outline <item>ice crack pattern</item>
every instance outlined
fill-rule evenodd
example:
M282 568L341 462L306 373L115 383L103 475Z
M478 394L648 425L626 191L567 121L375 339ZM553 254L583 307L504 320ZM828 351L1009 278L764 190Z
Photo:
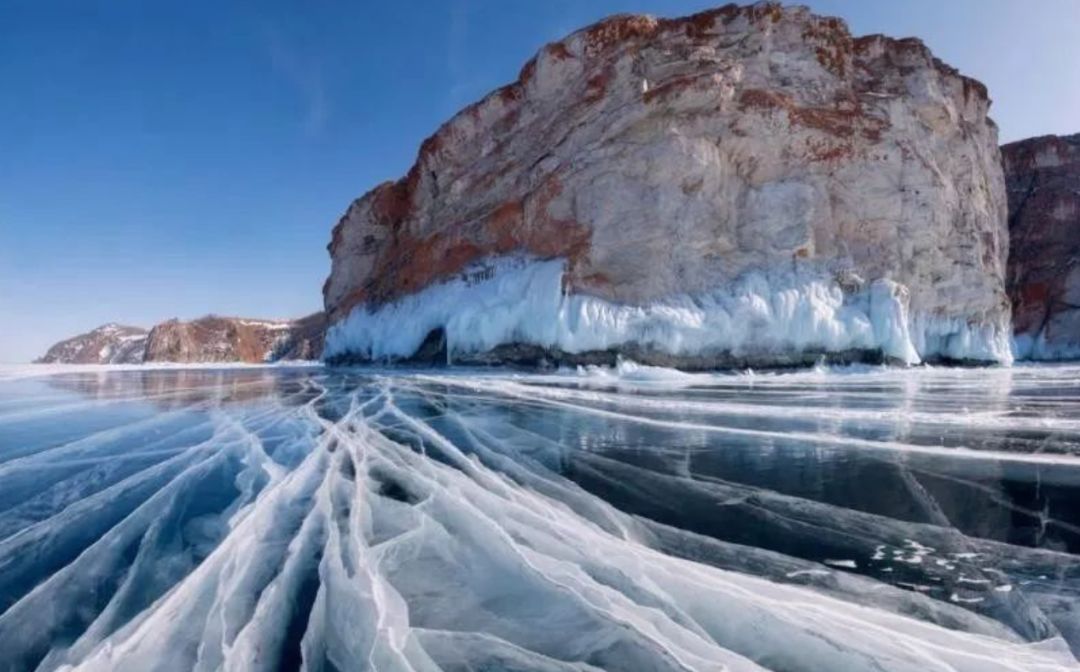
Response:
M318 368L0 370L0 670L515 670L1039 671L1080 670L1080 367L1044 366L970 370L859 368L780 374L686 374L625 363L619 367L540 374L488 371L329 370Z

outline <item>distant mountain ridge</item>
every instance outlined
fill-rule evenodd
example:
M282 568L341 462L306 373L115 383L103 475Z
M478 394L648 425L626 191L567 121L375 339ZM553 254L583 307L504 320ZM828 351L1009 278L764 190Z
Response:
M321 358L325 328L325 315L319 312L298 319L284 320L270 320L210 315L190 321L171 319L147 329L110 323L55 344L39 359L38 363L110 364L134 364L146 362L172 362L191 363L236 362L258 363L285 360L312 360Z
M108 323L90 331L59 342L50 347L44 355L35 362L40 363L111 364L122 363L139 363L143 361L148 331L144 328Z

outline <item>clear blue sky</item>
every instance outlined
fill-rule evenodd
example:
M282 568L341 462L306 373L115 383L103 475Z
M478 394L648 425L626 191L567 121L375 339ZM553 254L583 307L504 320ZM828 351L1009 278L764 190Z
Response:
M457 109L516 76L521 64L543 44L607 14L629 11L677 16L718 4L693 0L459 0L403 2L147 2L143 0L0 0L0 361L25 361L39 354L52 342L111 320L145 326L170 317L192 318L210 312L264 317L297 316L320 308L330 228L351 200L378 182L401 175L413 160L419 142ZM806 3L822 13L843 16L857 34L874 32L922 37L941 58L989 85L1003 140L1080 130L1080 0L812 0Z

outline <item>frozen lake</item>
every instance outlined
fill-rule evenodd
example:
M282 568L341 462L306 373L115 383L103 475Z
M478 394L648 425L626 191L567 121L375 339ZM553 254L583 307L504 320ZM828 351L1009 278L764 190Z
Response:
M628 365L616 369L530 374L493 370L327 370L319 367L187 369L0 367L0 670L419 670L530 670L1022 671L1077 670L1080 647L1080 366L983 369L840 369L768 374L688 374Z

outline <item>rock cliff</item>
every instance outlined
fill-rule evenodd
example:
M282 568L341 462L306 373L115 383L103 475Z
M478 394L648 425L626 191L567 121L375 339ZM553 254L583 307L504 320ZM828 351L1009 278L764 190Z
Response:
M1066 137L1048 136L1029 139L1005 145L1002 149L1008 195L1011 253L1009 257L1007 285L1013 308L1013 315L1018 357L1044 360L1080 358L1080 134Z
M147 337L145 361L186 362L230 362L234 361L254 363L290 359L312 359L321 356L321 313L294 321L277 321L209 316L190 321L169 320L154 327Z
M50 347L46 353L36 361L40 363L117 364L139 363L143 361L147 331L141 328L109 323L93 330L59 342Z
M152 362L212 363L217 362L242 362L255 363L285 360L313 360L321 358L326 317L320 312L295 320L276 321L228 317L208 316L191 321L169 320L155 326L148 332L144 329L106 325L86 334L56 344L38 361L42 363L70 363L103 364Z
M331 361L404 358L422 352L464 360L532 359L535 351L562 362L610 359L616 352L659 363L693 366L796 363L823 355L882 357L910 362L928 359L1009 360L1009 303L1004 290L1007 243L1005 195L997 139L985 87L936 59L919 40L852 36L842 20L814 15L805 8L761 3L748 7L729 6L678 19L621 15L604 20L543 48L522 70L518 79L458 113L422 144L415 166L400 180L380 185L354 202L334 228L329 249L333 266L323 291L330 327L326 354Z

